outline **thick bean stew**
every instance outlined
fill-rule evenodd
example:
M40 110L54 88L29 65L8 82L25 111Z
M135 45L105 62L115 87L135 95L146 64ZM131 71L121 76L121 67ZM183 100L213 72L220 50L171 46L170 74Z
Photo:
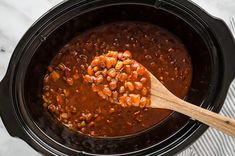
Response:
M139 132L151 127L159 123L168 117L172 112L168 110L160 109L155 109L147 107L150 103L149 94L149 79L142 67L144 67L159 79L172 93L181 98L185 97L189 89L192 77L192 69L191 60L187 51L183 44L176 36L160 27L148 23L138 22L118 22L104 25L91 29L81 33L61 49L51 62L44 77L42 98L44 107L58 120L63 124L72 130L88 135L96 137L110 137L127 135ZM105 63L105 69L101 63L104 57L109 58L102 62ZM141 106L135 108L135 104ZM121 104L115 104L116 101ZM102 68L102 71L98 70ZM114 100L121 99L118 101Z

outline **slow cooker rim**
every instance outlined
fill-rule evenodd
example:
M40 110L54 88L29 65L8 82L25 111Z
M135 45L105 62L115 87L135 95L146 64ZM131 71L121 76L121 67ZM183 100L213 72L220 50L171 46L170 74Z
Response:
M135 151L132 153L137 153L139 151ZM102 6L102 8L104 7L108 7L106 6ZM109 5L112 6L113 6L113 4ZM57 142L56 142L57 144L59 143ZM159 145L161 143L160 141ZM70 150L72 149L70 148L69 148ZM94 8L97 9L99 8ZM155 146L154 144L153 146ZM67 146L66 148L68 148ZM145 150L144 148L143 150ZM140 151L142 151L141 149ZM126 3L125 2L125 4L126 4ZM118 3L118 5L119 5L119 4ZM121 4L120 3L120 5L121 5ZM83 11L83 13L84 13L84 12ZM23 87L23 84L22 85ZM177 133L177 132L176 131L176 133ZM48 137L48 136L47 135L47 137ZM53 140L53 139L52 138L52 140ZM151 147L150 146L150 148L151 148ZM88 154L88 153L87 152L87 154ZM89 152L89 154L90 154L90 153Z
M8 72L7 73L10 73L10 71L11 67L12 69L12 71L11 71L13 74L10 74L11 76L11 84L14 85L12 77L13 79L14 75L13 77L14 74L15 73L13 71L17 69L14 67L12 67L12 65L13 63L11 62L15 62L13 61L18 59L15 57L14 56L16 56L16 52L19 51L20 51L21 47L20 50L18 46L20 45L20 42L15 50L13 57L12 57L10 65L8 69ZM207 126L202 125L197 129L201 129L201 133L202 133L206 130ZM22 37L27 40L28 40L27 37L27 36ZM34 27L30 28L30 30L34 29L32 28ZM37 21L35 25L39 22ZM21 44L23 40L24 39L22 39ZM26 45L28 44L23 43ZM23 47L22 51L24 49ZM10 75L8 74L6 74L8 75Z

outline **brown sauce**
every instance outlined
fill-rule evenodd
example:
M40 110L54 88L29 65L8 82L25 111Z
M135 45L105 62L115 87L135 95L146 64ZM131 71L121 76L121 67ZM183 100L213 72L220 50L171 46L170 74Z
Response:
M146 23L138 22L119 22L105 25L83 32L62 48L54 58L49 67L44 79L43 96L43 106L49 110L56 118L69 128L91 136L121 136L136 133L142 131L155 125L162 121L170 115L172 111L160 109L144 108L131 106L127 107L123 107L101 98L97 93L93 92L91 86L84 82L84 77L87 73L87 69L94 57L101 55L110 51L123 51L128 50L132 52L133 58L144 66L160 80L172 93L181 98L185 97L189 89L192 77L192 69L191 60L186 49L181 41L171 33L157 26Z

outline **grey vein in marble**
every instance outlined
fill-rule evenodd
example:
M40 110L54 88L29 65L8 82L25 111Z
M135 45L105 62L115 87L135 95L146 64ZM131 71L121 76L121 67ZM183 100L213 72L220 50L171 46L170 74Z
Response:
M20 39L30 26L42 15L46 12L52 7L63 0L0 0L0 64L0 80L3 78L6 72L9 61L15 47ZM28 155L31 156L35 156L40 155L28 145L23 141L19 139L11 137L7 132L3 124L0 119L0 156L15 156L13 155L22 156ZM230 23L229 20L232 16L235 16L235 0L192 0L211 14L217 17L219 17L225 20L225 22ZM223 136L223 134L217 133L216 135L222 136L222 140L219 140L218 146L215 150L217 155L219 156L220 151L228 150L232 147L228 146L222 147L222 142L226 145L226 139L232 140L235 144L235 140L226 136ZM194 149L199 146L202 139L199 139L197 142L181 153L181 155L197 155L201 152L199 152ZM228 107L226 105L230 102L235 102L235 95L231 95L232 98L227 98L224 106L221 112L223 114L235 114L235 110L227 110ZM210 128L203 136L210 137L210 134L208 132L216 130ZM228 156L235 155L234 146L229 152ZM209 144L206 150L211 151ZM234 93L229 92L229 95Z

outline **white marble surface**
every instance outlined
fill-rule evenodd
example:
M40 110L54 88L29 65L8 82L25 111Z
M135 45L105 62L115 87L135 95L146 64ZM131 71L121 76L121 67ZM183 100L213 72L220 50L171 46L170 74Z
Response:
M43 14L47 11L52 7L57 4L63 0L0 0L0 80L4 77L10 58L15 47L17 43L23 35L32 24L36 20ZM35 151L23 141L19 139L10 137L0 120L0 156L11 156L15 155L19 156L23 156L27 155L34 156L41 155ZM202 7L207 11L213 15L220 18L224 19L226 23L230 24L229 20L233 16L235 16L235 0L192 0ZM232 153L232 155L235 155L235 153Z

